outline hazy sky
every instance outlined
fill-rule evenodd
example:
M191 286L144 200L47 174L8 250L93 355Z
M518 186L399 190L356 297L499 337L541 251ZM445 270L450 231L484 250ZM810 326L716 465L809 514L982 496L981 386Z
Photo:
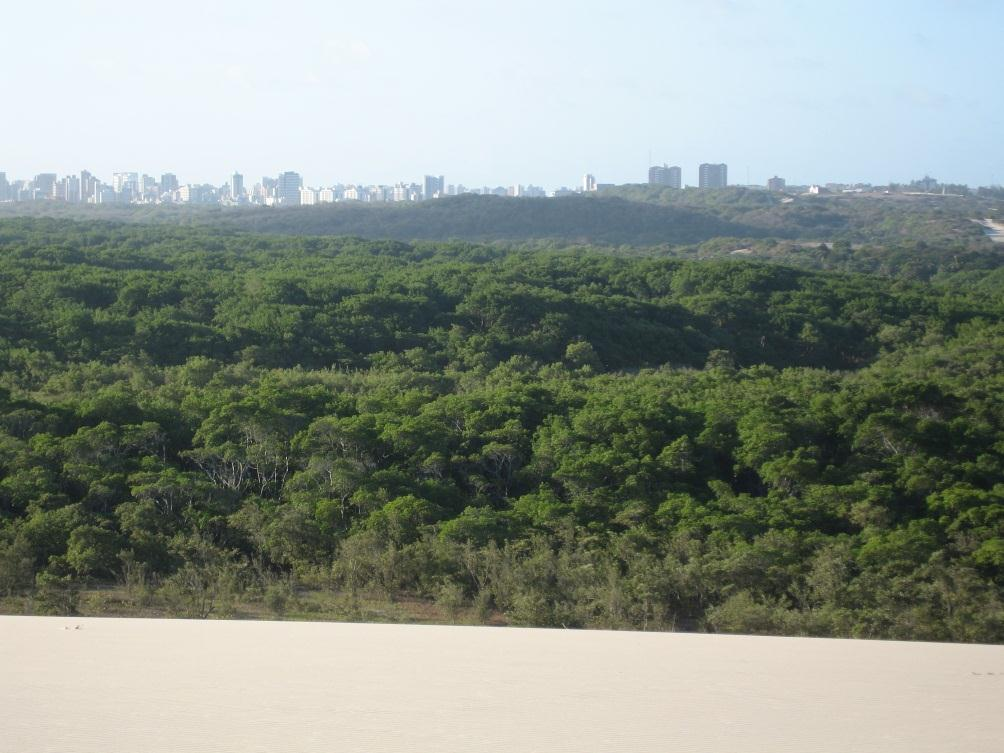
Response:
M175 172L183 182L221 182L236 168L250 183L288 169L300 171L308 185L419 180L424 173L445 174L448 183L574 185L587 170L601 182L643 181L648 160L681 165L685 183L696 183L698 162L728 162L732 183L762 182L775 173L795 182L907 180L924 175L976 185L1004 181L1004 0L511 0L235 1L5 0L0 15L0 170L13 177L88 169L109 181L112 171Z

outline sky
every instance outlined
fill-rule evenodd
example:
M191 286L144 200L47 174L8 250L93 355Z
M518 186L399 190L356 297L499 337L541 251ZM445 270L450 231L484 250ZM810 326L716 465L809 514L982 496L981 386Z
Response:
M680 165L686 184L696 184L700 162L726 162L731 183L763 183L776 173L792 183L908 181L929 174L943 181L983 185L1004 182L1004 0L524 0L236 1L5 0L0 23L0 168L10 179L87 169L108 181L113 171L175 172L182 182L221 184L236 170L249 184L284 170L300 171L306 185L416 181L430 173L472 187L516 184L576 186L587 171L603 183L644 182L649 164Z

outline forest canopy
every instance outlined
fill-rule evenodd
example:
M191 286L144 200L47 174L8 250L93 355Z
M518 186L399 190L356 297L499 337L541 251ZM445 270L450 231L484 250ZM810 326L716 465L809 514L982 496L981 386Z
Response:
M21 218L0 222L0 599L42 610L73 611L83 586L142 583L148 598L184 615L220 613L224 600L277 599L275 587L312 588L429 600L443 609L516 624L688 629L972 641L1004 640L1004 326L999 265L986 248L952 263L943 246L931 245L932 268L910 276L846 264L793 265L588 247L553 248L254 234L231 228Z

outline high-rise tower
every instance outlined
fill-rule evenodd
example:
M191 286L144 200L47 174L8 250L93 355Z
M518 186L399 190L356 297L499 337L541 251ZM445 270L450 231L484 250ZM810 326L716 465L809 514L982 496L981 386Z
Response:
M724 188L728 185L727 176L727 164L718 164L702 163L699 168L699 188Z
M280 174L277 179L276 184L276 198L279 204L286 205L300 205L300 190L302 187L302 177L297 173L292 171L288 171Z
M661 166L653 166L649 169L648 176L648 182L652 185L659 185L679 189L682 187L682 172L680 167L676 166L671 166L663 165Z
M438 176L424 175L423 198L427 200L445 195L445 181L444 176Z
M235 171L231 177L229 184L230 194L230 199L236 202L242 200L244 193L244 185L243 176Z

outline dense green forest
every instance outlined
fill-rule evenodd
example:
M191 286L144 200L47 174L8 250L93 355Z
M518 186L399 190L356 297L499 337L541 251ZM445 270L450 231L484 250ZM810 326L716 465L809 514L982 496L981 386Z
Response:
M712 241L671 249L551 248L545 240L526 247L254 234L230 227L147 225L39 218L0 220L0 602L6 610L74 611L86 590L119 583L133 607L186 615L237 614L249 603L288 613L315 590L392 602L417 598L447 617L531 625L703 630L971 641L1004 641L1004 281L997 256L976 236L920 246L909 238L889 252L920 263L909 270L883 260L881 243L800 246L764 240L782 264L737 256L716 260Z
M658 189L650 186L622 186L591 195L574 195L548 199L466 195L423 202L377 203L346 202L304 207L228 207L200 205L78 205L47 202L0 205L0 216L31 213L61 218L114 220L124 222L196 225L259 233L358 236L372 239L497 242L545 241L563 243L645 246L696 244L719 238L738 239L731 249L766 238L832 243L871 243L926 242L977 250L990 245L972 218L989 216L1003 204L990 198L811 196L789 197L736 187L714 191Z

